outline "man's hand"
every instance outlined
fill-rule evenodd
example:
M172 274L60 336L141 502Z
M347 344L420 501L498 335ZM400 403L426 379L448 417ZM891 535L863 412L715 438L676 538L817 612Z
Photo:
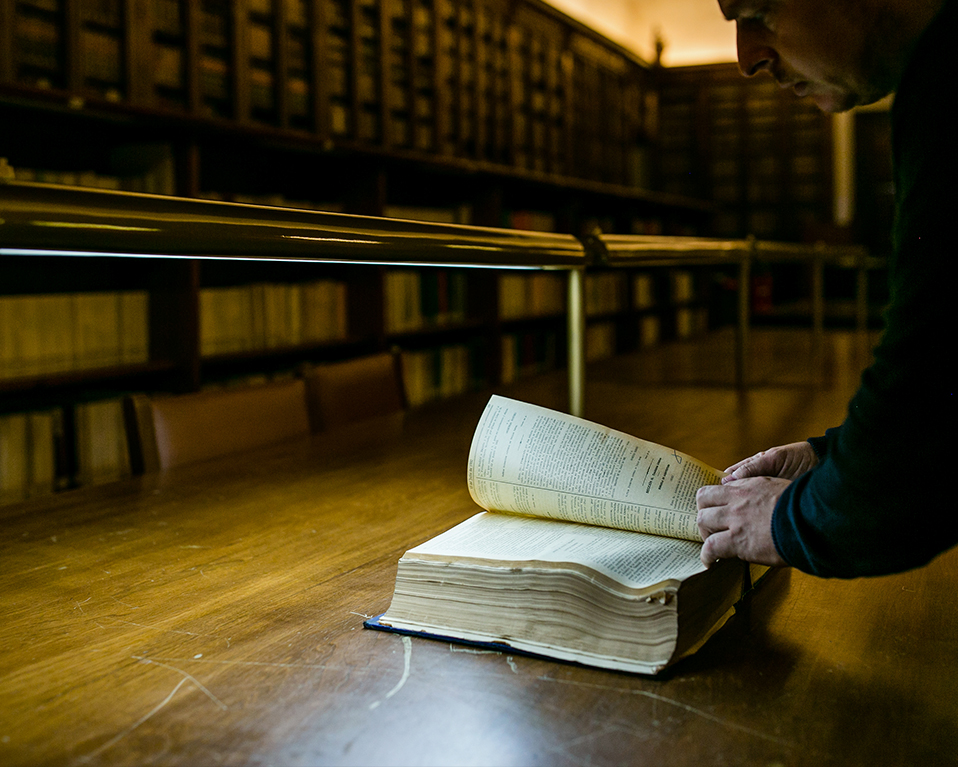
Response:
M728 475L721 480L723 484L751 477L774 477L792 480L809 470L818 463L818 459L811 445L807 442L803 441L772 448L758 453L727 468Z
M771 536L771 518L778 499L792 480L762 476L732 481L726 484L701 487L697 493L698 527L704 543L701 553L702 562L708 567L718 559L738 558L755 563L776 566L786 565L778 553Z

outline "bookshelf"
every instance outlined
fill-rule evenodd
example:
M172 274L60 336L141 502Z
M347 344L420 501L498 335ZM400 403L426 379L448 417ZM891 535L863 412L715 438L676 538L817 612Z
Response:
M708 230L700 233L725 238L752 236L762 239L801 242L826 229L832 220L832 182L831 119L806 100L800 100L767 77L743 78L735 63L659 70L659 140L660 144L659 185L663 191L711 200L715 203Z
M128 391L181 392L291 374L303 363L347 358L392 348L402 350L412 405L502 382L506 330L524 333L523 322L534 322L536 332L549 331L553 346L579 342L564 312L569 282L562 272L584 267L584 247L569 235L431 223L14 181L0 183L0 283L5 287L0 299L0 429L6 437L0 461L3 497L107 479L128 471L108 426L120 427L119 398ZM533 303L533 311L501 312L499 298L506 281L516 281ZM554 353L538 367L566 362L566 353Z
M734 142L764 130L766 146L778 146L763 97L753 102L710 69L670 72L654 68L540 0L104 0L0 0L0 156L7 156L18 180L191 198L215 208L217 201L270 206L267 216L354 215L389 218L396 232L418 231L416 221L495 228L582 239L595 230L614 235L701 235L718 226L727 237L754 214L790 228L819 203L820 164L762 159L751 176L716 159ZM63 352L71 366L1 376L2 411L25 441L56 446L55 485L106 476L113 443L81 449L92 424L110 422L108 401L127 391L189 391L239 378L286 375L301 362L346 358L393 347L403 350L414 403L567 365L567 299L554 274L517 275L449 266L441 272L407 265L259 263L6 257L0 263L0 303L23 299L79 304L139 302L137 326L146 325L147 354L106 363L76 363L76 351ZM592 274L596 303L584 319L591 359L698 332L716 292L711 272L692 264L682 274L639 266L611 277ZM819 151L810 117L776 110L794 145ZM748 192L783 179L794 189L766 209L753 203ZM180 255L196 255L194 232L176 232ZM41 461L27 471L46 478L50 468ZM702 145L702 133L712 133L725 145ZM253 230L240 231L240 242L256 244ZM150 206L167 211L160 196Z
M0 151L23 181L372 216L577 234L593 230L691 233L706 219L708 203L650 190L648 164L656 130L656 84L650 68L632 54L538 0L97 0L0 0ZM57 459L11 469L22 477L54 474L56 487L106 477L117 446L112 441L95 447L88 436L113 418L110 402L127 390L188 391L242 377L284 375L301 361L344 358L399 345L407 357L415 401L564 364L567 323L560 309L500 315L498 275L448 269L441 289L429 270L389 266L326 265L321 274L302 264L92 259L4 257L0 266L1 311L45 312L29 344L55 350L59 360L4 364L1 411L21 442L53 448ZM87 325L110 325L125 300L136 304L136 321L122 320L123 335L148 336L134 356L85 362L69 324L79 311ZM419 289L420 306L397 326L393 321L395 283L405 281L405 291ZM307 309L321 292L326 320ZM24 479L34 489L51 483Z
M657 85L653 69L632 54L540 0L201 0L103 0L92 5L60 0L0 0L0 121L19 125L3 138L3 150L13 166L49 172L88 172L116 176L128 175L147 147L167 153L172 171L162 192L227 199L268 195L379 216L391 205L468 206L475 214L470 223L489 226L509 225L515 213L552 211L558 231L585 234L598 216L622 234L653 227L676 235L696 230L709 206L695 200L650 192L650 162L657 130ZM428 204L406 198L427 197L433 185L453 193Z
M658 188L666 192L712 200L714 207L700 233L719 238L754 237L758 240L839 246L864 245L877 258L889 256L893 211L890 158L890 125L887 112L878 108L854 113L855 208L851 221L835 224L833 135L835 129L832 116L821 113L814 104L778 87L770 77L743 78L734 63L658 70L660 102ZM769 324L786 325L803 324L815 309L806 298L823 277L813 258L757 259L752 273L755 321ZM821 267L827 275L825 315L831 326L859 326L864 311L871 327L881 327L881 309L888 297L879 280L871 281L871 299L864 309L860 303L862 271L828 261Z
M812 247L760 241L598 234L584 241L568 235L414 221L9 181L0 184L0 271L5 291L0 297L0 428L6 442L0 461L3 498L114 478L128 471L120 431L119 396L129 391L178 392L293 374L301 363L346 358L388 348L400 348L412 405L568 366L571 408L581 401L584 355L593 360L670 339L685 339L735 319L739 329L739 383L743 383L750 301L749 272L757 262L806 262L818 273L812 298L814 328L822 329L822 271L827 264L858 271L864 297L863 271L874 265L862 249ZM715 321L713 292L716 277L737 270L736 309Z

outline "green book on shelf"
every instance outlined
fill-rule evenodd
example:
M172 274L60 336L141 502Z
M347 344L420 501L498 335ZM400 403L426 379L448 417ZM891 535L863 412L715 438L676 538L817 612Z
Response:
M707 569L700 562L701 541L696 526L695 491L702 485L719 482L723 474L686 454L547 408L494 396L486 407L473 438L467 471L470 493L483 512L406 552L400 560L392 601L385 614L366 622L367 627L473 644L629 672L655 674L698 649L733 614L735 605L764 570L736 560L722 561Z

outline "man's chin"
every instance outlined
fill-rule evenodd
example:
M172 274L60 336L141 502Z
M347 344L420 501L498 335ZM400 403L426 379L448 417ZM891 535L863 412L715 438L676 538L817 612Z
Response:
M817 92L810 88L808 95L821 111L828 113L837 113L847 111L859 105L859 100L854 94L842 91L829 90L825 90Z

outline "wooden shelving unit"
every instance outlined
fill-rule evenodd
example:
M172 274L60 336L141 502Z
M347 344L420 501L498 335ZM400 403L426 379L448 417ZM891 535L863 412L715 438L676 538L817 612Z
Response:
M669 71L658 69L538 0L100 0L0 0L0 157L7 157L17 179L392 218L547 231L584 238L597 229L607 234L730 235L761 225L763 237L791 236L826 207L828 157L818 121L722 68ZM447 272L443 284L464 285L458 312L441 314L434 306L451 299L432 274L407 267L218 262L4 257L0 262L0 302L10 296L139 292L148 296L149 354L133 362L0 376L0 415L57 409L60 480L89 476L76 447L88 404L134 390L187 391L235 378L284 374L302 361L345 358L397 346L439 381L445 359L468 365L467 386L491 385L567 363L565 307L502 314L502 285L510 279L496 272ZM683 276L617 271L616 300L587 317L594 357L624 351L701 329L716 292L710 276L693 269ZM322 278L342 286L342 329L313 336L301 327L270 337L261 317L281 306L301 306L310 284ZM416 274L420 319L394 328L389 319L397 270ZM225 341L210 327L217 291L232 291L248 306L231 321L250 328ZM423 400L448 390L427 381ZM691 287L691 298L675 293L676 280Z
M583 268L584 246L572 236L423 223L159 196L96 191L52 185L0 182L0 285L0 434L6 442L0 459L1 497L17 495L5 483L30 461L46 468L25 487L62 487L113 474L93 471L98 448L118 459L122 451L87 437L92 428L120 427L117 408L112 419L104 406L129 391L184 392L211 385L291 375L300 364L347 358L398 347L406 358L410 401L415 405L504 380L504 346L515 332L547 334L555 347L565 345L568 330L563 303L546 314L521 306L507 318L500 310L500 280L539 280L536 271L500 272L495 266ZM541 370L565 363L565 354L554 352L547 360L535 359ZM20 440L29 456L18 463L6 446ZM557 284L563 298L567 286L561 272L541 275ZM58 457L33 462L34 447ZM527 372L523 348L516 362Z
M20 180L496 227L540 229L579 235L592 230L694 232L705 219L708 203L650 191L648 163L655 131L655 79L644 61L538 0L296 0L0 0L0 150ZM58 411L35 428L57 428L59 478L69 484L91 474L82 457L83 423L105 420L86 405L133 390L187 391L236 377L277 375L303 361L349 357L398 345L420 365L440 369L444 360L468 360L470 386L487 385L531 371L564 364L565 321L561 312L499 317L496 274L471 272L465 280L464 314L395 329L387 324L393 268L345 266L259 265L190 261L166 262L4 257L0 265L0 300L34 297L63 321L58 330L26 332L27 344L64 347L70 316L100 302L104 318L123 292L148 297L148 352L122 362L98 362L75 350L63 353L74 363L37 360L0 375L3 414ZM324 336L295 327L269 337L261 316L304 301L316 279L327 279L342 287L342 329ZM428 276L419 273L421 301L435 304L441 295Z
M1 0L0 119L20 125L2 146L13 166L125 176L144 145L165 147L175 168L169 191L188 196L273 195L381 216L388 205L409 205L407 197L429 197L421 187L442 186L472 211L472 224L509 226L529 212L553 211L551 222L559 230L582 235L597 221L624 233L652 228L673 233L692 232L701 223L706 204L649 191L651 157L657 128L656 83L652 69L634 55L539 0L202 0L106 0L90 5L71 0ZM63 158L45 151L57 136ZM111 155L128 146L126 163ZM410 165L419 173L414 185L408 179Z
M790 90L782 89L769 77L744 78L734 63L669 69L658 71L660 100L658 188L671 193L711 200L715 205L701 233L720 238L755 238L790 243L864 244L876 258L889 255L893 213L890 160L890 129L887 112L869 111L855 113L855 207L850 225L834 225L833 119L807 99L798 99ZM806 299L817 277L806 260L790 262L757 262L752 277L756 323L788 324L805 323L812 308ZM859 322L856 276L851 270L827 266L826 317L831 326L853 326ZM881 327L880 311L887 298L880 279L870 283L869 325Z
M715 207L707 234L718 237L755 237L774 240L801 241L814 237L828 227L832 219L832 147L831 120L812 103L780 88L770 77L743 78L736 64L673 68L660 72L660 188L670 192L714 201Z

